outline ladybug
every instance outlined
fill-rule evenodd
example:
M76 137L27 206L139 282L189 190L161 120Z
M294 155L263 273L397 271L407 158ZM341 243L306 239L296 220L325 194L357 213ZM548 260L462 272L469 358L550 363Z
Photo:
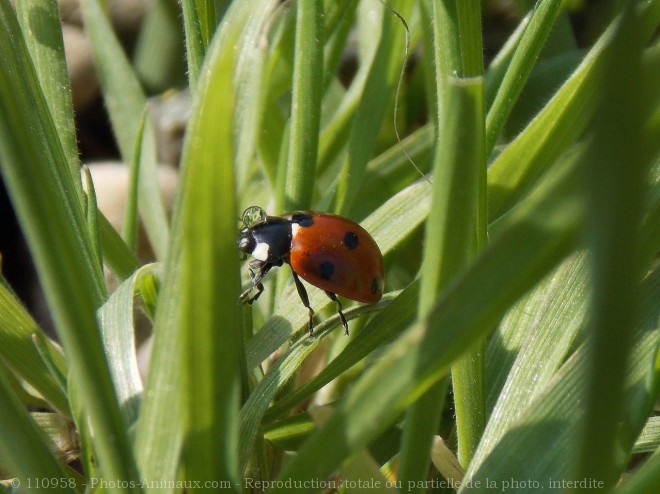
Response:
M348 336L348 325L343 313L341 304L336 294L363 303L374 303L381 299L384 285L383 259L379 247L369 233L357 224L341 216L311 211L298 211L276 216L268 216L263 209L253 205L244 211L242 219L243 227L240 232L238 247L243 254L254 258L249 263L248 273L253 284L240 295L240 301L251 304L258 299L264 288L261 282L270 269L286 263L290 265L296 288L303 304L309 311L309 333L313 334L313 310L310 306L308 296L300 278L323 290L336 305L340 319ZM249 296L256 287L256 294Z

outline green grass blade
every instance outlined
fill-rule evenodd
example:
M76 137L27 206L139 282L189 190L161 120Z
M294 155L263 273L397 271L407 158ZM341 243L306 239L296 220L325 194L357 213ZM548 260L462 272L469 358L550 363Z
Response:
M486 155L490 154L505 122L524 86L548 37L562 6L562 2L554 0L544 0L536 4L515 51L492 104L489 109L486 119Z
M284 205L284 210L309 209L313 195L321 111L321 95L323 72L323 31L322 27L323 7L323 0L310 0L297 3L297 14L293 80L292 107L289 141L289 156L287 162Z
M660 455L655 454L638 469L633 476L627 479L613 491L616 494L654 494L657 490L658 485L660 485Z
M71 89L66 64L58 4L57 0L27 0L15 3L17 16L37 72L37 75L57 131L78 195L78 199L82 202L82 194L76 132L74 125Z
M148 113L146 106L142 116L138 130L135 149L133 155L130 166L125 209L123 223L122 237L131 251L137 253L138 217L138 196L140 176L140 171L142 163L142 152L144 132Z
M5 375L6 369L0 365L0 399L3 404L0 408L0 427L3 431L3 437L0 443L0 457L4 460L1 466L4 473L14 476L15 480L9 484L26 492L38 491L42 489L41 481L48 481L50 486L50 479L61 480L61 484L57 485L59 492L77 492L75 483L69 483L69 477L51 452L48 440L31 419L11 389Z
M127 279L140 265L140 261L132 250L127 245L101 212L99 215L99 232L101 239L101 245L104 261L113 273L120 279Z
M237 434L238 400L240 388L237 350L242 336L240 320L238 262L235 242L237 213L233 172L233 138L234 90L231 75L235 69L233 47L238 43L253 4L234 2L225 15L225 19L210 48L208 66L198 88L184 151L181 189L174 209L172 237L165 266L164 284L158 300L152 358L136 432L136 448L142 474L150 478L176 479L183 445L186 440L186 474L190 479L209 478L237 481L238 459ZM172 365L172 355L181 355L182 365ZM220 107L226 117L218 121L217 112ZM222 208L217 202L222 197Z
M660 445L660 416L651 416L648 420L634 444L633 453L653 453Z
M261 421L277 392L281 390L299 369L303 362L318 346L324 337L338 325L338 316L334 316L315 327L315 336L311 338L301 338L284 354L255 387L241 410L239 441L241 452L241 468L244 469L260 429ZM391 311L387 309L392 297L387 295L385 300L376 305L353 308L344 311L346 317L349 321L356 314L382 309L367 326L352 339L345 351L333 361L334 366L325 368L322 376L318 376L302 390L297 389L293 397L284 404L280 403L275 415L289 409L312 391L319 388L333 377L357 362L379 346L392 340L413 318L409 311L401 313L402 304L408 308L412 307L410 296L404 297L402 303L396 303ZM419 290L410 290L415 296Z
M350 208L355 198L355 194L363 179L368 161L373 153L377 136L384 119L390 96L400 72L405 46L405 31L398 18L386 10L383 17L382 31L376 54L368 74L363 94L353 120L348 145L348 154L342 166L338 183L334 211L339 214L345 214ZM412 4L396 1L389 5L404 17L409 16Z
M144 276L153 276L151 264L137 270L130 277L117 287L107 301L99 310L99 317L104 345L113 378L114 385L126 428L130 428L137 419L140 397L143 389L142 382L138 367L135 343L133 299Z
M240 283L235 237L237 212L233 168L233 132L234 92L232 76L235 64L233 45L240 30L233 26L220 32L209 52L208 71L200 78L197 104L194 110L183 158L184 179L181 215L183 238L181 266L181 323L183 359L184 408L187 430L184 464L188 480L205 479L232 482L232 486L238 485L237 428L240 372L237 352L242 336L241 311L238 302ZM218 208L217 196L222 197L222 208ZM218 112L224 116L220 121L216 117Z
M615 485L618 442L617 426L624 418L625 371L632 349L633 330L637 322L639 297L638 283L649 266L641 265L639 235L649 164L645 157L644 141L637 146L630 146L642 133L650 106L657 101L657 86L653 89L646 84L641 62L642 53L646 40L641 29L634 29L633 3L628 3L613 36L612 48L604 61L601 84L604 100L593 130L586 138L592 140L594 150L588 163L588 180L590 196L590 216L589 243L592 253L592 279L594 288L590 309L590 329L593 339L588 349L589 383L586 398L585 428L576 478L595 478L603 481L606 487ZM652 145L655 152L660 148L657 139ZM637 91L628 90L636 84Z
M95 445L99 463L105 475L123 479L136 479L136 472L123 428L101 344L95 311L103 301L103 282L98 277L99 270L86 231L82 212L72 178L30 60L12 8L6 0L0 2L0 124L0 159L1 171L24 231L37 268L55 324L67 355L75 362L73 372L76 384L82 392L84 406L90 423L98 435Z
M66 364L61 350L48 340L14 295L9 290L4 283L0 283L0 345L3 362L13 370L20 378L24 379L56 410L65 415L70 415L65 389L52 373L48 365L43 359L33 340L33 334L38 333L43 342L43 348L55 365L59 375L66 375Z
M463 272L485 242L486 218L479 203L485 205L485 179L483 81L480 76L483 70L481 51L475 52L475 47L481 46L480 2L447 2L433 3L431 11L434 39L435 87L438 128L436 132L435 155L433 159L433 191L431 212L426 225L421 275L419 314L424 317L435 303L439 294ZM466 466L475 449L484 426L485 415L483 383L483 343L477 343L476 347L452 366L452 379L456 408L459 460ZM407 410L403 434L399 478L405 484L425 477L429 467L432 438L436 434L447 387L447 379L438 382Z
M387 300L387 305L374 316L360 332L353 337L344 350L331 361L312 379L288 394L282 397L265 412L264 420L268 423L286 412L347 370L364 358L377 348L388 344L405 328L413 322L417 313L417 303L419 296L419 282L415 281L394 297L387 295L386 298L394 298L391 302ZM263 380L268 378L271 370Z
M90 40L98 74L117 143L124 163L128 164L133 161L135 148L138 144L142 117L147 102L136 75L115 35L99 0L83 0L81 3L83 18ZM140 196L140 211L150 243L158 259L163 259L168 242L169 228L158 185L155 137L151 122L147 119L142 140L142 159L140 170L139 190Z
M236 120L236 170L238 190L245 191L260 140L260 135L263 131L263 126L273 123L271 116L264 109L268 91L265 76L270 53L266 44L261 42L255 42L263 33L264 28L277 12L275 0L264 0L254 4L254 8L245 14L250 17L246 22L246 27L240 43L240 51L237 57L237 65L235 77L236 83L241 89L236 95L236 114L241 116Z
M182 0L182 8L185 32L186 52L186 58L188 62L188 69L189 85L194 92L197 88L197 85L208 46L215 29L216 22L215 7L215 0Z
M87 227L89 234L91 246L95 259L98 270L98 277L102 277L103 261L98 224L99 212L97 205L96 193L89 168L85 165L83 169L85 180L85 188L84 190L85 198L84 202ZM103 293L104 298L107 298L107 293L105 290Z

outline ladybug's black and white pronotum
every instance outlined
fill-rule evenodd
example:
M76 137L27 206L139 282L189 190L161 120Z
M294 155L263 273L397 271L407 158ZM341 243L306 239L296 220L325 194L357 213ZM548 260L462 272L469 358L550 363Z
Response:
M240 300L251 304L259 297L263 290L262 280L271 268L287 263L291 266L293 278L300 298L309 311L309 330L312 334L314 312L310 305L306 290L299 278L323 290L336 304L341 321L348 335L348 325L336 294L363 303L375 303L382 297L384 282L384 274L382 254L372 236L359 225L343 217L330 214L306 211L288 213L281 216L267 216L263 209L254 206L245 210L243 217L244 228L240 232L238 247L245 254L251 255L254 259L249 262L249 274L253 284L241 294ZM256 288L256 292L250 297L251 292Z

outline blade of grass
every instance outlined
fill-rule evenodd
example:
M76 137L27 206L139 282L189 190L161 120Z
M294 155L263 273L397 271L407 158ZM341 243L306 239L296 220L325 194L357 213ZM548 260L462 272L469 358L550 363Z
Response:
M32 420L12 391L5 375L6 369L0 364L0 398L3 404L0 408L0 427L3 431L3 437L0 443L0 456L9 463L2 465L3 470L17 479L10 484L14 487L20 487L26 491L41 490L41 485L33 486L41 480L62 480L57 486L62 492L77 492L74 484L69 483L69 477L51 452L48 440Z
M81 0L81 6L83 18L90 41L97 71L117 143L124 163L132 163L139 137L142 118L146 102L146 98L133 69L113 31L110 23L99 0ZM140 201L140 211L150 243L158 259L163 259L168 241L169 229L165 210L159 190L157 174L157 158L154 132L151 122L148 118L143 131L139 187Z
M94 255L99 277L102 277L103 262L100 242L100 238L98 226L98 220L99 214L94 186L89 168L84 166L83 171L85 176L84 201L84 205L87 228L89 234L92 251ZM107 299L107 291L103 285L103 298Z
M194 93L197 88L197 84L208 46L215 29L216 24L215 7L215 0L182 0L181 4L185 31L186 57L188 64L188 70L189 86Z
M490 154L496 143L502 129L525 84L548 37L562 6L563 1L551 0L542 0L536 4L513 55L487 114L486 121L486 155Z
M33 320L14 295L9 290L0 275L0 348L2 348L2 360L16 375L25 380L56 410L69 417L70 413L65 391L42 358L32 339L34 333L39 333L44 349L55 364L60 375L66 375L66 364L62 351L46 338Z
M76 190L78 199L82 203L82 188L80 176L80 161L78 156L77 139L74 123L70 83L65 58L61 24L57 0L27 0L15 2L17 16L22 30L42 88L64 152Z
M24 42L12 6L5 0L0 0L0 167L29 246L59 335L66 353L72 363L71 370L79 390L89 422L96 433L94 446L103 474L110 478L137 479L137 474L119 412L107 364L103 353L95 311L103 302L103 286L84 224L83 215L68 166Z
M187 430L185 454L183 460L187 480L232 480L233 491L238 492L238 410L240 387L239 360L236 349L241 347L242 330L240 306L237 301L240 287L239 269L235 238L237 212L235 182L233 171L233 139L234 91L232 74L235 66L233 44L225 45L229 35L235 40L241 30L234 25L222 39L219 35L209 49L208 70L199 80L197 105L194 109L183 154L184 189L181 208L182 250L180 280L181 286L181 333L183 357L184 412ZM222 208L218 208L217 196L222 197ZM221 120L216 119L218 113L224 116Z
M389 343L406 327L414 321L417 310L417 303L419 296L419 282L415 281L394 297L392 301L372 318L362 330L353 337L344 350L325 366L314 378L282 397L267 410L264 416L264 421L268 424L307 398L364 358L376 349ZM270 369L264 380L268 378L271 373ZM247 413L247 403L245 413Z
M99 318L105 350L111 367L111 371L120 407L126 428L131 428L138 416L139 402L143 388L142 381L138 368L134 329L134 298L144 276L152 276L153 265L146 265L136 271L113 291L107 302L99 310Z
M129 248L102 213L99 216L99 230L104 261L113 273L122 280L128 278L140 265L140 261L134 252Z
M80 177L80 162L78 155L77 139L73 121L73 112L71 100L71 88L64 56L60 18L56 0L28 0L17 3L16 10L21 27L33 59L37 61L35 66L40 84L43 90L70 169L80 203L82 204L82 191ZM126 257L126 253L120 254L121 248L113 239L112 233L107 227L107 221L101 216L101 237L107 243L112 243L117 247L104 251L105 258L113 268L117 267L116 272L133 271L137 266L137 262L123 262L119 259L115 260L115 252L122 257ZM125 268L120 268L119 264L126 264Z
M639 436L635 442L633 453L653 453L660 445L660 416L651 416L648 420Z
M660 482L660 455L655 454L643 465L635 472L635 474L626 480L612 492L616 494L654 494Z
M333 210L338 214L345 214L349 209L362 182L369 159L373 154L374 146L388 106L388 101L400 72L404 52L406 48L405 27L401 25L399 18L386 11L383 17L382 31L374 61L369 70L363 94L353 120L348 145L348 154L342 166L339 178ZM412 4L409 2L395 1L390 3L390 7L397 11L404 18L410 15Z
M641 221L648 163L644 158L643 144L630 146L641 134L651 100L651 88L646 85L641 63L642 51L646 40L641 29L626 29L626 23L634 28L633 3L628 3L612 38L612 49L607 55L602 76L603 105L596 117L595 128L588 138L593 140L595 150L588 162L589 173L587 178L591 200L589 242L592 252L591 269L594 288L590 310L590 327L593 337L589 351L589 385L586 398L586 413L579 460L575 478L594 478L603 481L605 486L613 486L616 480L617 427L623 419L625 370L632 348L633 330L637 321L638 284L647 267L640 264L638 231ZM636 91L628 90L635 85Z
M492 435L496 431L505 431L508 426L507 420L515 419L525 408L536 392L544 386L563 362L583 322L587 287L586 270L586 253L579 253L569 258L510 310L490 340L487 353L486 374L489 378L488 387L487 408L491 417L488 423L486 434ZM501 417L506 413L510 413L511 417Z
M289 142L289 154L286 167L286 176L283 205L285 210L308 209L311 205L316 167L321 108L321 96L323 72L323 0L309 0L296 3L297 13L293 79L292 108Z
M147 107L145 107L142 116L138 130L135 149L131 160L124 216L122 236L128 247L132 252L137 253L138 210L138 198L140 171L142 160L142 152L144 132L148 113Z
M303 362L318 346L322 339L338 324L338 315L315 326L315 338L302 338L298 341L282 356L255 387L241 410L239 438L241 471L244 470L256 439L261 429L261 421L269 405L275 396L298 371ZM366 348L362 345L362 356L367 354L379 345L393 339L393 332L402 330L401 324L389 324L393 321L400 322L401 316L391 316L392 311L385 310L376 316L376 323L366 325L369 329L368 334L374 334L374 328L378 329L378 340L372 337L369 341L370 345ZM377 310L388 305L391 298L386 296L385 300L375 306L365 306L344 310L345 315L349 321L354 314ZM355 363L356 353L353 349L347 359ZM366 330L360 332L358 336L365 333ZM297 402L293 401L289 406Z
M362 96L366 91L365 87L367 83L369 74L374 63L378 47L367 44L366 48L361 45L360 58L360 64L356 73L341 100L341 104L332 117L323 127L319 142L319 151L317 171L322 174L337 157L345 146L350 136L351 125ZM371 25L358 24L358 31L363 36L369 38L376 35L380 35L380 32L375 33L375 27ZM345 15L354 15L359 6L364 8L365 3L352 2L349 6L350 12ZM388 15L381 11L379 16ZM382 21L378 29L382 30ZM370 16L367 20L374 21Z
M267 82L264 77L268 65L270 52L267 43L263 42L264 31L277 11L277 2L273 0L263 0L254 4L254 8L247 14L252 18L246 22L246 30L240 42L240 49L237 56L236 83L241 89L236 95L236 113L242 116L236 123L236 164L237 186L239 191L244 192L247 184L258 147L261 133L264 125L272 123L272 113L266 112L264 106L268 96Z
M483 81L479 76L483 72L481 49L475 49L481 45L480 2L456 2L450 0L432 3L431 16L434 33L435 87L438 128L436 132L432 205L425 232L419 305L420 318L426 316L443 290L453 282L456 276L463 272L485 243L486 217L479 204L485 205L485 179ZM452 375L456 410L459 458L463 466L467 465L483 431L485 416L483 381L484 342L478 342L472 351L453 364ZM444 378L428 390L406 413L398 479L405 484L427 477L432 441L437 431L448 382ZM422 484L417 484L414 492L422 492Z

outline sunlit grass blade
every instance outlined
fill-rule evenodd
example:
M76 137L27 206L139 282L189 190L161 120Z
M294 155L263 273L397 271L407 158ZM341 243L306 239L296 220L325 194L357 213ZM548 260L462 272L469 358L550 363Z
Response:
M487 481L501 485L514 479L525 479L528 484L508 484L507 492L529 493L529 485L543 485L545 489L567 489L569 480L581 481L592 489L602 489L605 479L592 477L577 480L572 477L579 452L579 444L575 439L582 429L581 421L585 419L586 408L582 399L588 381L587 346L583 343L552 377L541 392L528 402L524 412L516 417L504 431L493 429L485 434L480 447L491 451L486 455L478 454L466 475L472 480L472 490L468 487L459 490L460 494L473 491L477 481L482 487ZM624 373L626 388L623 401L628 419L638 415L636 410L640 405L647 406L645 402L649 364L653 359L658 341L659 288L660 272L656 269L644 283L642 291L645 295L640 325L635 329L633 346L635 358L630 361ZM627 460L627 456L644 424L630 421L626 427L618 429L617 433L621 454L612 475L621 474ZM538 448L539 443L553 445L547 448ZM520 458L527 459L521 463Z
M535 392L545 385L562 363L581 327L585 315L587 286L586 271L586 253L582 252L567 259L532 291L512 307L489 342L486 365L487 387L487 407L490 417L488 430L505 432L508 422L525 409Z
M244 35L241 39L235 75L236 84L242 89L236 93L236 112L242 117L236 121L236 166L237 186L239 191L244 191L247 183L258 146L262 127L271 121L271 116L266 112L264 107L268 92L265 75L270 53L266 43L255 41L263 35L263 31L276 14L277 10L276 2L272 0L263 0L254 4L254 8L248 13L249 17L245 24Z
M185 30L186 56L188 63L188 71L189 85L194 93L197 89L197 84L200 77L200 73L211 38L215 31L217 19L216 20L215 0L183 0L181 3Z
M234 240L237 216L233 170L233 140L234 90L232 76L235 66L233 46L237 45L252 4L234 3L227 12L226 17L210 48L207 69L200 80L183 155L181 188L173 217L173 235L165 266L164 285L159 297L151 365L137 427L138 458L143 475L160 478L176 478L184 439L188 448L183 459L189 479L212 478L235 482L238 477L237 423L239 390L238 350L242 333L240 321L238 257ZM180 365L172 365L172 355L181 355ZM216 118L220 107L224 118ZM218 202L218 197L222 197L222 208Z
M275 395L297 372L305 359L314 351L325 336L339 324L337 316L316 326L314 337L300 339L271 367L264 377L255 387L241 410L240 441L241 467L244 468L260 428L262 418ZM330 380L330 376L335 376L357 362L378 347L391 341L401 330L406 322L411 322L413 317L409 310L401 315L401 303L396 303L392 311L386 309L393 297L385 296L385 300L374 306L365 306L345 310L345 315L349 321L354 314L382 309L367 326L351 342L344 352L334 360L332 368L326 367L322 376L318 376L302 390L296 390L295 395L284 407L280 406L279 413L290 408L312 391L319 388ZM402 303L408 302L410 308L410 295ZM417 290L410 290L413 294L417 295Z
M58 2L54 0L27 0L15 2L17 15L37 72L37 76L45 97L76 188L78 199L82 202L82 193L79 169L80 165L78 154L77 139L74 124L70 81L68 76L64 50L63 39Z

